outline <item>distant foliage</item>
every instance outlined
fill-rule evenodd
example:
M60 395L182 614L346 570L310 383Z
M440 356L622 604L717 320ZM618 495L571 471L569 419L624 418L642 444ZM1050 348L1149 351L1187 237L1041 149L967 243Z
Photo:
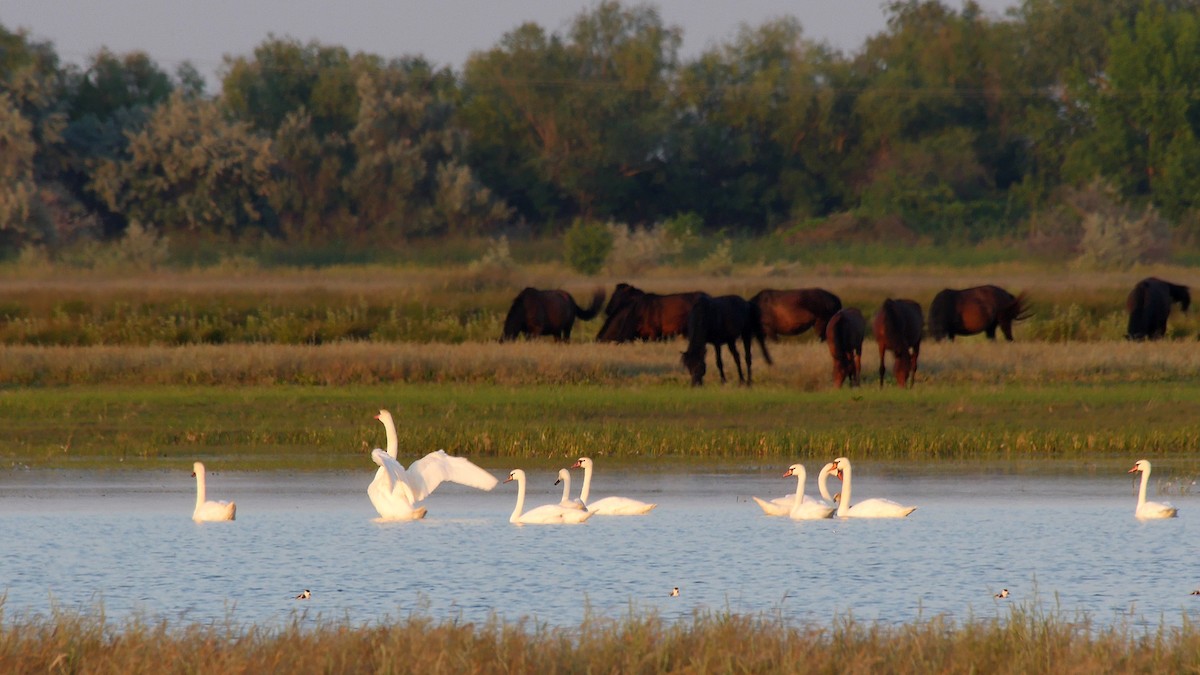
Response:
M699 264L700 271L712 276L728 276L732 274L734 266L732 243L730 239L724 237L716 246Z
M612 272L622 275L639 275L650 269L665 264L678 255L683 249L684 240L662 225L642 229L609 222L606 226L611 234L613 243L612 250L606 265Z
M615 238L611 229L607 225L589 220L577 219L564 235L564 242L566 262L573 269L586 275L595 275L603 268L614 249Z
M1121 202L1114 189L1100 182L1093 182L1088 188L1075 194L1074 203L1082 215L1082 235L1079 246L1079 255L1073 262L1074 267L1086 269L1127 269L1136 264L1158 262L1166 259L1170 249L1171 232L1168 224L1152 206L1135 208Z
M501 287L511 284L518 266L512 257L507 237L501 236L492 241L490 245L481 257L468 265L467 278L471 286L476 288Z

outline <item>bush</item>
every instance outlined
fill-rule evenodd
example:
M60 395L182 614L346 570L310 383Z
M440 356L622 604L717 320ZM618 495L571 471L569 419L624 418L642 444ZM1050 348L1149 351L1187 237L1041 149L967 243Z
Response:
M661 225L644 229L631 228L621 225L611 223L606 226L612 234L613 244L608 266L614 273L626 275L638 275L650 269L664 264L671 258L679 255L683 249L683 240L675 236L668 228Z
M614 237L609 227L600 223L578 219L565 234L564 241L567 264L573 269L588 276L597 274L604 266L614 247Z

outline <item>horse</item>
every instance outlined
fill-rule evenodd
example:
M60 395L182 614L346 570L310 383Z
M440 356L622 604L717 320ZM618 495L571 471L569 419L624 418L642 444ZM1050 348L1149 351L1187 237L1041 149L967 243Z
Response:
M689 314L696 299L705 294L699 291L660 295L643 291L626 283L620 283L615 289L605 310L608 316L597 335L596 342L622 342L636 340L661 340L685 333Z
M833 360L833 379L836 386L841 388L845 379L849 378L851 387L857 387L860 383L862 345L865 333L865 320L860 310L853 308L843 308L834 314L827 323L825 340Z
M921 307L917 302L905 299L892 299L888 298L872 318L873 332L879 348L880 358L879 374L881 387L883 386L885 371L884 355L889 348L894 354L894 368L897 381L901 387L910 387L914 386L924 321Z
M785 290L764 289L751 298L751 302L759 308L765 333L771 340L778 340L778 335L798 335L812 327L819 340L826 339L826 325L831 316L842 308L841 300L835 294L820 288L807 288L803 289Z
M520 292L513 301L504 323L501 342L517 339L522 332L532 339L544 335L552 335L556 341L569 342L575 319L589 320L598 314L605 298L604 289L595 289L590 306L585 309L576 304L572 296L563 290L543 290L527 287Z
M945 338L953 341L957 335L971 335L984 332L989 340L995 340L997 327L1002 331L1007 341L1013 341L1012 322L1023 320L1031 316L1026 293L1015 296L998 286L985 285L960 290L944 289L937 294L930 305L928 324L929 333L937 342Z
M681 361L691 374L693 386L702 386L706 370L705 355L708 342L714 345L715 359L722 383L726 382L721 355L721 345L726 345L731 353L738 371L739 381L749 387L752 383L751 340L756 338L768 365L773 363L765 342L765 337L757 307L740 296L734 295L712 297L705 294L696 300L689 315L687 328L688 344L687 350L681 353ZM741 362L736 345L738 338L742 341L745 354L746 374L743 378Z
M1167 320L1173 303L1178 302L1185 313L1190 305L1190 288L1153 277L1149 277L1140 281L1129 294L1126 301L1126 308L1129 314L1126 338L1130 340L1155 340L1165 337Z

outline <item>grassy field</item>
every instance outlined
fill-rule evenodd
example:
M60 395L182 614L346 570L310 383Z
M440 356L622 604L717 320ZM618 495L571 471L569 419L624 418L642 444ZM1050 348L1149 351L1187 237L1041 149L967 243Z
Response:
M362 627L329 622L316 629L295 624L277 629L214 625L180 627L134 620L118 627L99 618L61 613L54 617L17 620L0 615L0 671L12 673L314 673L565 673L593 672L656 673L759 672L872 673L1184 673L1200 669L1200 634L1192 627L1146 631L1125 626L1101 628L1080 617L1018 607L1000 618L957 623L937 618L902 626L865 624L846 617L825 625L796 626L776 619L719 613L699 614L690 621L665 621L655 616L588 620L577 629L556 629L527 622L464 623L413 617L384 626Z

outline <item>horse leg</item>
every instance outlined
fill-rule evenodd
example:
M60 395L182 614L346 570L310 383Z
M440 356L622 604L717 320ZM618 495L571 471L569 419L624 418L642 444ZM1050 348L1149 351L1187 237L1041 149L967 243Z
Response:
M885 358L886 346L881 343L879 350L880 355L879 378L880 387L882 388L884 384L885 371Z
M1013 341L1011 320L1003 323L1001 323L1000 326L1002 332L1008 342L1012 342Z
M858 350L853 353L853 372L851 378L851 387L858 387L861 382L861 350Z
M988 340L994 341L996 336L996 326L994 323L984 330Z
M731 340L728 345L729 350L734 360L738 372L740 384L748 384L746 378L744 377L741 362L741 358L736 348L736 340ZM747 345L746 349L747 359L747 367L749 367L749 349Z
M723 361L721 355L721 347L720 343L714 343L715 360L723 385L727 382L723 367Z

